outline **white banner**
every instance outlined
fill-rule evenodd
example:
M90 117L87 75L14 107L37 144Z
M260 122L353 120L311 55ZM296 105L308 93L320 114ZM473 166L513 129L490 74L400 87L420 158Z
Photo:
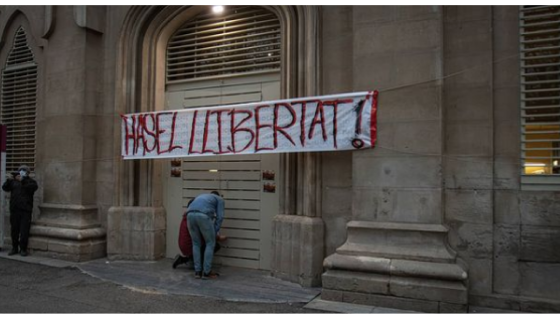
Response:
M375 147L376 136L377 91L261 102L247 104L130 114L122 115L122 154L124 159L169 158L195 156L317 151L349 150Z

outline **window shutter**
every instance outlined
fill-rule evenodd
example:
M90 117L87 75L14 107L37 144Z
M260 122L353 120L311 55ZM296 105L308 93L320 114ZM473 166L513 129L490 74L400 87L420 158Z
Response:
M215 78L235 74L263 73L279 71L280 65L280 22L274 14L257 6L226 6L225 11L219 17L211 13L199 15L182 26L173 36L168 44L167 55L167 82L171 83L196 80L204 78Z
M35 167L35 136L36 128L35 124L36 114L37 80L37 65L34 61L33 53L28 44L25 30L21 27L17 30L11 50L9 53L5 67L2 72L1 98L0 115L2 124L6 125L8 130L7 143L7 154L6 169L8 172L16 170L21 165L26 163L33 171Z
M560 57L560 6L521 6L520 11L521 84L522 163L523 169L522 185L531 185L540 184L542 189L546 189L545 185L560 184Z

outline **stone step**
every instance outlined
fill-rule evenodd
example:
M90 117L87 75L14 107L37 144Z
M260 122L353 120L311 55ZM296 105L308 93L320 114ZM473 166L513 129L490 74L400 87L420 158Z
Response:
M431 301L438 301L459 304L466 304L468 299L467 289L461 282L430 279L413 278L393 276L338 270L329 270L322 275L323 285L323 289L334 290L348 293L353 292L369 294L376 294L399 297Z

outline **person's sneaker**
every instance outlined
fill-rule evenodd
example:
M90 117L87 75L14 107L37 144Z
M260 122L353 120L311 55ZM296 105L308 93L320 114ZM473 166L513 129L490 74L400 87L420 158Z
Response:
M212 272L206 273L204 273L202 277L203 280L215 279L219 277L219 274L211 271Z
M202 276L202 271L198 271L200 272L195 272L195 279L200 279Z
M25 250L21 250L20 255L26 257L24 256L28 256L28 252Z
M175 269L176 269L176 268L179 264L183 263L183 257L181 255L177 255L173 263L172 268Z
M9 256L16 255L18 252L18 250L14 248L12 248L10 252L8 254Z

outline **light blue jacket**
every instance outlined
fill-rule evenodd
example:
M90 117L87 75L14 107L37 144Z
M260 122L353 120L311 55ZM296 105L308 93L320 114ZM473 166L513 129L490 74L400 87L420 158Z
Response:
M215 218L215 222L214 222L216 233L218 233L224 218L224 200L219 196L210 193L206 193L200 195L195 198L191 204L187 207L187 213L193 211L200 212L206 214L211 218Z

